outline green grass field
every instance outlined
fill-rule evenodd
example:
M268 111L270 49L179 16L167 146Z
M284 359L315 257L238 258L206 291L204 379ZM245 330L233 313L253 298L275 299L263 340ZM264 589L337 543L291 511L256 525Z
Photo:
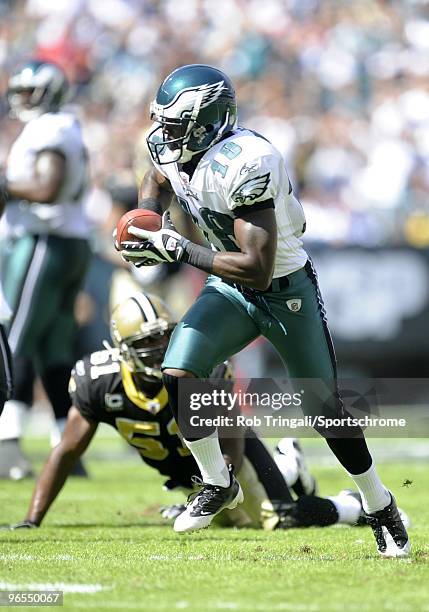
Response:
M157 514L159 504L181 500L181 495L161 492L161 478L140 463L137 457L127 454L120 440L97 438L88 453L87 463L92 479L72 479L67 484L40 530L0 531L0 589L41 589L48 584L64 589L64 608L95 610L225 610L362 611L391 610L403 612L429 610L429 515L428 504L429 472L423 460L382 462L379 467L385 481L395 492L399 503L412 518L413 555L410 559L390 560L378 557L372 535L367 528L336 528L295 530L268 533L254 530L232 530L215 528L194 534L176 535ZM33 483L27 480L23 482L2 482L0 489L0 524L21 520L25 514ZM310 463L319 480L320 494L332 494L350 485L343 471L314 459ZM26 450L40 461L47 449L47 441L29 441ZM304 441L323 458L324 449L320 441ZM411 486L402 486L405 479L412 480Z

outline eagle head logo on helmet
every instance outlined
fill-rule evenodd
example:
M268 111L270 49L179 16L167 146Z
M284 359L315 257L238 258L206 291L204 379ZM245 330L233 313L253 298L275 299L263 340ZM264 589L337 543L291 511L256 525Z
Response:
M203 152L215 144L236 126L237 116L235 93L232 83L222 71L210 66L197 64L180 67L168 75L158 90L155 100L151 104L150 111L154 126L147 138L148 147L153 160L160 165L171 163L186 163L195 155Z

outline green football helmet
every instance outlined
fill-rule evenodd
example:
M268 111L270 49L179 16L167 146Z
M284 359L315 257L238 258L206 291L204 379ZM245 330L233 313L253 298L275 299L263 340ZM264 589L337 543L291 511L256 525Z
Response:
M205 151L216 143L237 125L237 113L235 91L229 78L219 70L207 65L194 64L183 66L173 71L164 81L159 88L155 100L151 103L150 110L151 119L155 122L154 128L147 137L147 144L153 160L160 165L171 163L186 163L195 155Z
M63 102L68 89L68 81L62 69L50 62L33 60L24 64L9 78L7 96L12 115L25 122L37 117L46 112L55 112Z

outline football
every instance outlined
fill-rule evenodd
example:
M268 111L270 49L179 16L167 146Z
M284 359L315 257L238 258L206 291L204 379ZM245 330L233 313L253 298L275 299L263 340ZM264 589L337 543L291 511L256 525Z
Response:
M136 237L128 232L128 227L133 226L151 231L156 231L160 229L162 224L162 217L157 213L153 211L142 209L134 209L127 212L122 216L117 225L117 241L120 245L123 241L138 240Z

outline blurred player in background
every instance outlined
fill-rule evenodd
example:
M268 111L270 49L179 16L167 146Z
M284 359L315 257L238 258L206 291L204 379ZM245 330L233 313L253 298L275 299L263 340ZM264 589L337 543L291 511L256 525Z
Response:
M281 155L265 138L250 130L237 127L237 109L233 84L223 72L209 66L195 64L178 68L164 79L151 106L153 129L147 140L155 168L145 174L140 193L140 206L162 214L174 192L184 209L205 235L212 248L196 245L179 234L164 213L162 227L157 233L131 227L129 231L144 242L130 242L123 247L123 257L139 266L178 261L185 262L210 274L207 284L195 303L175 328L163 364L164 380L173 412L179 422L179 379L186 377L205 378L217 364L236 353L261 334L277 349L292 378L321 379L332 383L330 400L319 399L304 405L307 414L347 416L336 386L336 359L315 272L300 239L306 227L302 206L295 197ZM410 544L393 496L382 484L360 428L351 428L342 439L321 431L334 454L358 486L381 555L404 556L409 553ZM243 495L239 483L225 463L219 444L217 432L214 427L212 433L185 440L200 469L205 485L175 522L175 530L181 532L206 528L216 514L226 507L231 508L243 501Z
M165 304L157 296L139 293L122 301L113 311L111 333L115 348L97 351L77 362L71 378L69 387L72 404L61 442L52 451L37 482L25 520L12 528L38 527L63 486L75 463L85 451L95 434L99 423L106 423L114 427L127 443L136 449L145 463L167 478L164 490L182 490L186 495L198 489L198 467L190 452L179 437L177 425L168 404L168 395L162 381L160 366L174 326ZM222 525L261 527L266 529L300 527L313 525L326 526L337 523L356 524L362 517L362 506L358 495L347 491L326 500L315 495L316 484L306 465L300 446L295 440L285 439L279 443L274 459L265 446L250 430L246 438L222 439L222 451L236 464L238 476L246 493L245 503L239 508L221 513ZM233 384L231 367L222 363L213 373L213 378L225 378ZM164 518L174 519L185 507L178 504L161 509ZM297 495L297 500L292 497L292 491Z
M26 125L10 149L5 172L0 178L9 200L3 221L3 233L7 237L2 256L2 282L6 298L13 312L8 328L8 338L14 360L15 384L13 399L6 405L0 424L0 476L7 478L21 478L30 472L30 466L18 447L24 418L32 401L33 377L35 372L39 376L53 409L59 429L63 427L69 406L67 387L71 368L73 364L74 306L76 295L83 281L90 259L90 251L88 243L89 229L83 206L88 184L88 160L79 122L74 115L61 109L68 87L66 76L56 64L40 61L30 61L22 66L9 80L7 97L12 114Z
M11 398L13 381L12 372L12 359L5 329L3 324L10 316L10 310L6 303L3 293L2 288L0 283L0 417L2 413L5 401ZM2 216L4 209L7 197L4 187L0 183L0 217Z

